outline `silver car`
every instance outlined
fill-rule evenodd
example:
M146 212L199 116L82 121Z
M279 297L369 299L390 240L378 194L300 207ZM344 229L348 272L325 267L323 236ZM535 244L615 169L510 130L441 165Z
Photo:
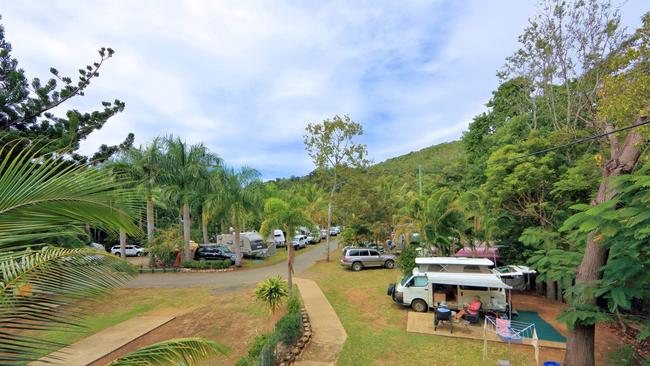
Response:
M396 258L394 255L379 253L376 249L358 248L345 248L341 260L341 265L350 268L356 272L368 267L382 267L390 269L394 269Z

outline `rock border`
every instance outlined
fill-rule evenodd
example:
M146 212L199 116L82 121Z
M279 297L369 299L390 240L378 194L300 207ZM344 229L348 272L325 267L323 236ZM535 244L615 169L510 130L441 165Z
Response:
M225 272L236 271L233 267L221 269L206 269L184 268L175 268L170 268L139 268L138 271L141 274L145 274L168 273L208 273Z
M312 337L312 331L311 324L309 319L309 315L303 306L301 309L301 315L302 325L301 336L296 342L284 356L279 359L283 360L279 363L279 366L288 366L293 364L302 353L307 346L310 342Z

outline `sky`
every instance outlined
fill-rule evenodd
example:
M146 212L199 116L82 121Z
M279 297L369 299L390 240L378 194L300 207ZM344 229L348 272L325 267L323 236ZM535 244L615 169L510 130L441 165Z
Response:
M77 70L96 60L99 47L112 47L116 52L84 95L66 106L85 111L101 109L101 101L119 99L126 103L126 109L82 142L81 152L90 155L102 144L120 144L129 132L135 133L135 145L145 144L157 135L174 134L192 143L202 142L231 166L250 166L260 171L265 179L305 175L315 168L304 150L303 137L306 125L346 113L365 129L358 141L367 145L370 159L376 162L460 137L474 116L481 113L498 83L496 72L517 48L517 38L537 10L536 2L523 0L427 1L295 1L291 0L227 1L87 1L24 1L0 0L0 11L8 40L12 42L14 56L29 77L49 78L49 67L56 67L61 74L77 77ZM623 24L632 29L639 25L641 13L650 10L644 0L630 0L621 4Z

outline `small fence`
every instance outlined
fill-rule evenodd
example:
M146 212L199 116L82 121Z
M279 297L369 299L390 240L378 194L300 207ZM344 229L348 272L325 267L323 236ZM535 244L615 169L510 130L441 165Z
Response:
M539 365L539 342L536 329L534 323L528 323L486 316L483 329L484 343L484 361L487 360L487 341L500 341L510 344L514 343L519 344L523 343L533 345L535 352L536 365Z

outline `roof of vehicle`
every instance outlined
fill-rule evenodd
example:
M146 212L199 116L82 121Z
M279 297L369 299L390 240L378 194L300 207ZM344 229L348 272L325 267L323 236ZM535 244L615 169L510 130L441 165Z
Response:
M512 287L502 282L500 278L494 274L480 273L459 273L437 272L425 272L421 273L417 268L414 268L413 275L424 274L428 277L429 282L438 284L459 285L464 286L481 287L498 288L511 289Z
M478 258L456 257L420 257L415 259L415 264L438 264L442 265L455 264L469 265L486 266L491 266L495 264L492 261L486 258Z
M481 258L485 258L500 259L499 250L498 246L490 246L480 245L473 249L469 247L465 247L458 250L455 255L456 257L460 257L475 256Z

